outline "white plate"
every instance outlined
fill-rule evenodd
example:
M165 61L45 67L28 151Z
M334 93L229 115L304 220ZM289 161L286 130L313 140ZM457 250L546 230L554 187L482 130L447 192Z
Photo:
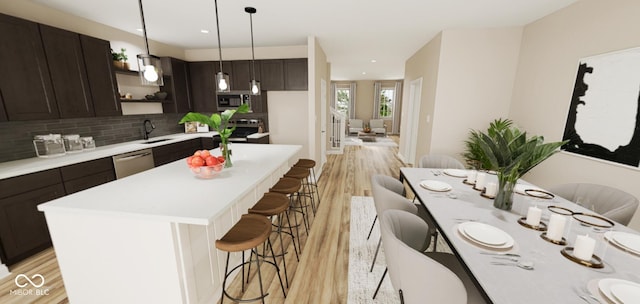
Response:
M623 302L617 299L612 292L611 288L616 285L629 285L640 289L640 284L625 280L610 278L606 278L598 281L598 288L601 293L610 301L617 304L624 304L639 303L637 302Z
M458 177L462 178L467 177L468 173L468 171L467 170L457 169L444 169L443 172L445 174L454 177Z
M513 246L513 238L505 232L495 227L479 222L467 222L460 224L458 228L461 233L472 241L476 242L482 245L497 248L508 248Z
M615 284L610 287L611 294L621 303L625 304L640 303L640 286L624 284Z
M636 253L640 254L640 235L622 232L615 232L611 234L611 238L619 245L627 249Z
M447 184L447 183L435 180L425 180L420 183L420 185L424 188L425 188L429 190L442 192L451 190L452 189L451 185Z

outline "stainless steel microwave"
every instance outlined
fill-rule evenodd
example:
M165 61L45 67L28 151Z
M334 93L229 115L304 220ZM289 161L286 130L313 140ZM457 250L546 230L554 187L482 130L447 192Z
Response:
M249 92L239 91L230 91L232 92L217 93L217 105L218 111L223 111L227 109L234 109L238 107L243 104L248 104L250 107L250 96Z

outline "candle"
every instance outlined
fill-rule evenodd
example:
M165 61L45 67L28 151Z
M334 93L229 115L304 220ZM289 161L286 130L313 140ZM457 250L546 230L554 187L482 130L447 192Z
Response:
M497 193L497 184L493 182L488 182L485 189L485 195L491 197L495 197L495 196Z
M565 217L559 214L551 214L546 234L547 238L556 241L561 241L564 233L564 229L566 221Z
M541 214L542 213L541 209L538 208L534 206L533 207L529 207L526 219L526 223L529 225L536 227L540 224Z
M576 258L587 261L591 260L595 247L595 239L590 238L588 235L578 235L576 238L573 254Z
M477 172L473 170L471 171L469 171L467 177L467 182L470 183L475 183L476 181L476 176Z
M485 184L486 174L484 173L478 173L476 176L475 189L479 190L483 190L485 188Z

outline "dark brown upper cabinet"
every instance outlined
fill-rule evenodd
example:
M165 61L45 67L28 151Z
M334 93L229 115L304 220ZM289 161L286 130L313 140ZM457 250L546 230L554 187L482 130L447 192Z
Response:
M82 47L84 60L91 94L91 98L96 116L121 116L121 111L117 83L113 67L109 41L104 40L84 35L80 35L80 40Z
M284 67L284 77L285 81L284 88L286 90L308 90L308 67L306 58L299 59L283 59Z
M232 81L232 90L237 91L246 91L250 90L250 82L253 77L251 60L240 60L236 61L232 61L232 73L231 77ZM260 65L257 61L255 65L255 70L256 80L260 81Z
M88 117L95 116L91 99L90 94L87 74L82 51L79 34L41 24L40 28L55 95L58 104L58 108L61 118L67 118Z
M30 120L59 118L58 107L55 98L43 45L37 23L6 15L0 13L0 65L0 91L9 120Z
M193 106L193 110L197 112L217 112L215 85L215 78L217 62L211 61L205 61L203 62L192 62L188 63L189 76L190 80Z
M273 91L280 91L285 90L284 73L284 65L283 60L279 59L273 59L269 60L260 60L260 72L261 86L262 90Z
M185 113L193 110L191 91L189 85L189 68L187 62L174 58L164 57L161 58L163 71L168 77L165 82L164 86L162 90L168 93L168 98L172 99L172 102L163 102L163 113Z

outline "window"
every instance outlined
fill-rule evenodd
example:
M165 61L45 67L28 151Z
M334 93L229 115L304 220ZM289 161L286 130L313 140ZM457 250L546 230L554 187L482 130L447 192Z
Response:
M349 107L351 99L350 88L349 86L345 87L336 86L336 97L335 95L336 102L336 110L340 112L345 114L346 117L349 117Z
M379 118L393 118L394 102L395 88L389 88L391 87L385 88L384 87L380 90L379 111Z

